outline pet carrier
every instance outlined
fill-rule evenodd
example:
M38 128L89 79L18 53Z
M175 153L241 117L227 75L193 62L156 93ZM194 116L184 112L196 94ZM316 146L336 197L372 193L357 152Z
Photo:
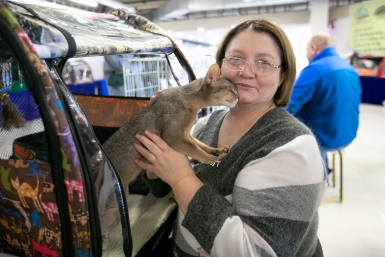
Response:
M68 59L82 56L143 53L169 57L173 56L188 73L191 81L195 76L185 57L165 33L143 17L120 10L115 11L116 17L60 7L47 7L36 4L24 4L0 0L0 111L2 115L0 121L0 252L21 256L147 256L160 240L170 232L170 223L175 212L176 202L172 199L155 199L150 192L146 195L131 194L126 200L122 190L122 186L113 164L103 150L101 142L122 125L146 104L149 98L119 98L91 95L75 95L68 88L62 75L62 70Z

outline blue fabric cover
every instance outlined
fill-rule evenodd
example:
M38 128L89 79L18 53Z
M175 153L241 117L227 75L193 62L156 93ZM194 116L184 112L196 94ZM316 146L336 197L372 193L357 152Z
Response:
M345 60L338 56L335 47L328 47L315 56L306 68L303 69L296 82L293 90L287 111L291 113L306 124L314 133L322 150L335 149L347 145L352 142L355 137L358 128L359 114L359 105L361 101L361 95L362 91L358 74L354 68Z

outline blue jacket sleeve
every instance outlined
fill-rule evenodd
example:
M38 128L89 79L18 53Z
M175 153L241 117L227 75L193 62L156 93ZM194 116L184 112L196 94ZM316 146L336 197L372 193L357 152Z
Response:
M303 69L295 83L293 89L288 107L286 109L290 114L296 115L306 103L310 101L313 97L314 92L316 87L316 84L320 77L319 71L312 66L308 66Z

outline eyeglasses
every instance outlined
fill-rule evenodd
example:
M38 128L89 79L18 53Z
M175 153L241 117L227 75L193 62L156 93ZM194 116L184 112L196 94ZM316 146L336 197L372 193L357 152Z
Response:
M273 74L276 68L277 69L281 67L282 66L275 66L274 64L264 61L260 60L256 60L252 63L247 62L243 59L236 57L229 57L231 58L226 58L222 59L225 68L226 68L233 71L244 71L246 64L247 64L251 65L252 69L252 71L256 74L264 76L268 76Z

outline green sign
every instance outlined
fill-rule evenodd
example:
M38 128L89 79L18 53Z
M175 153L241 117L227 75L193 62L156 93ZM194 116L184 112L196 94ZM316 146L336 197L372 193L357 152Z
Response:
M351 48L356 51L362 53L380 56L385 56L385 0L377 0L356 4L350 6L350 32L349 43Z

